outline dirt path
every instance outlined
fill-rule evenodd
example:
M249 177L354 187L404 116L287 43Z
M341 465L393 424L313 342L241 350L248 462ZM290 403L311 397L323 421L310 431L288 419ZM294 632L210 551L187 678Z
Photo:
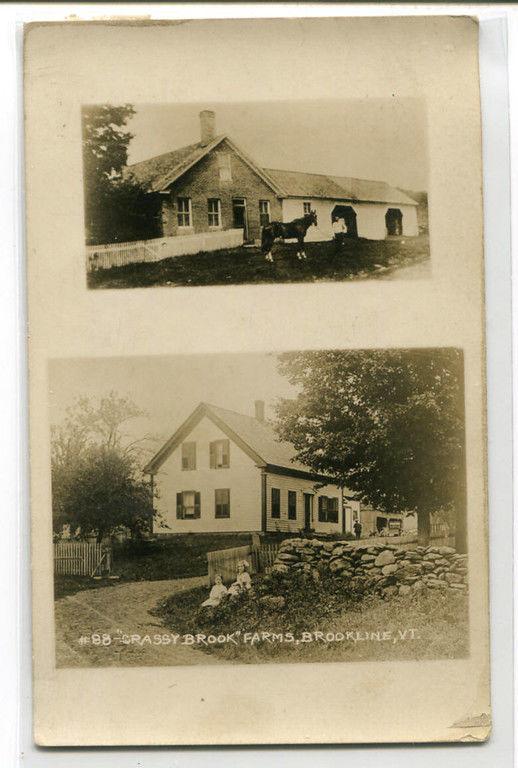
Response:
M152 666L218 663L213 657L185 645L163 642L157 645L157 636L170 638L173 633L162 626L160 620L148 612L161 600L175 593L206 584L206 576L183 579L131 583L88 590L57 600L55 604L56 650L56 663L57 667L98 666Z

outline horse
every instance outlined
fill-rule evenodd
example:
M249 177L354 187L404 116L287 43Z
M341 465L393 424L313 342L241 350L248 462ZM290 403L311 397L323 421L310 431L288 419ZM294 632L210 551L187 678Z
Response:
M271 251L274 242L277 238L288 239L296 238L298 242L297 258L300 260L306 259L306 255L304 251L304 239L309 228L312 224L317 225L317 215L315 211L311 210L302 217L286 223L274 221L262 228L261 250L265 257L266 261L273 262L273 257Z

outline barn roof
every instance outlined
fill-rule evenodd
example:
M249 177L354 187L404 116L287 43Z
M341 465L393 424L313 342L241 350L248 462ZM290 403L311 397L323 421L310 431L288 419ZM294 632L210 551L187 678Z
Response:
M287 197L302 197L371 202L377 202L412 205L417 205L417 202L398 189L393 187L382 181L374 181L350 177L334 176L319 174L271 169L265 169L268 174L285 192Z
M316 479L332 480L317 474L307 466L293 458L296 452L295 448L290 442L279 440L273 425L269 422L206 403L200 403L189 417L149 462L143 471L154 474L168 457L188 435L204 416L209 418L260 466L276 470L300 474Z
M200 141L131 165L126 168L125 174L134 176L145 188L148 192L162 192L210 152L224 141L231 147L274 192L279 198L294 197L302 197L367 202L377 202L412 205L417 206L417 202L400 190L382 181L374 181L356 178L272 169L261 168L225 135L221 135L205 146Z

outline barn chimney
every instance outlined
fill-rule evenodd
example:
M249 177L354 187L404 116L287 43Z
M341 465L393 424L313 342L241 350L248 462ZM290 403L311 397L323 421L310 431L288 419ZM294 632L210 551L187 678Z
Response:
M255 417L259 422L264 422L265 418L265 406L264 401L260 400L255 400Z
M200 123L200 142L202 146L206 146L214 140L215 136L215 115L214 111L208 110L204 110L199 113Z

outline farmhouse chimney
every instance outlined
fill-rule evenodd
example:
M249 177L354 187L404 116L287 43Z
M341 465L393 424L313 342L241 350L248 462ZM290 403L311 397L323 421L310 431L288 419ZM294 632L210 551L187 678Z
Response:
M259 422L264 422L265 418L265 406L264 401L260 400L255 400L255 417Z
M202 146L206 146L214 140L215 136L215 115L214 111L208 110L204 110L199 113L200 123L200 142Z

